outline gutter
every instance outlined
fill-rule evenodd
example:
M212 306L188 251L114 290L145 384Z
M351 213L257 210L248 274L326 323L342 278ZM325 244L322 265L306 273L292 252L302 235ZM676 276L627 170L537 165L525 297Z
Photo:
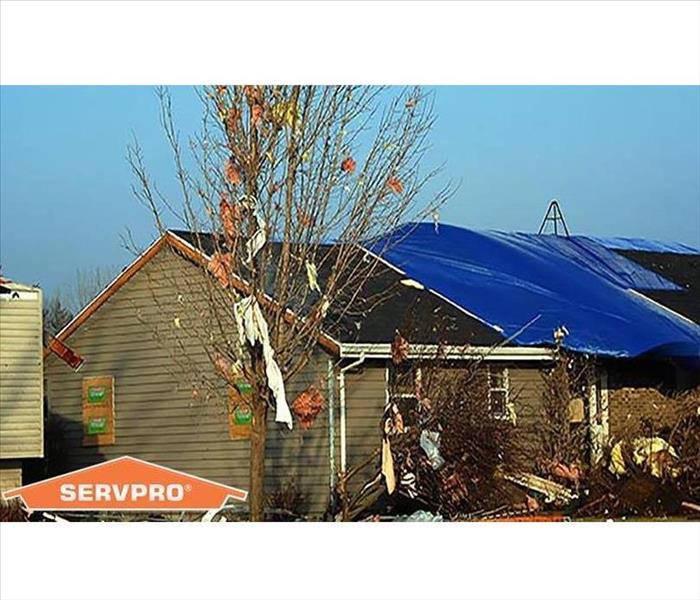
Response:
M340 464L342 473L345 474L347 469L346 417L346 404L345 381L345 373L350 370L357 367L363 363L365 359L365 355L361 354L357 360L346 366L340 369L338 377L339 381L340 424L340 431L341 457Z
M554 357L553 350L541 347L509 347L461 346L440 346L432 344L424 345L411 345L408 357L410 359L424 359L435 358L440 350L440 357L456 360L475 360L479 359L493 361L552 361ZM341 358L360 358L391 359L391 343L342 343L340 350Z

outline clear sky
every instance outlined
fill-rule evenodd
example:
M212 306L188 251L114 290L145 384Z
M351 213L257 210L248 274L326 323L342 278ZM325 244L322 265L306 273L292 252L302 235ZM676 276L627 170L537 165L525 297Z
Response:
M458 193L441 212L442 221L473 228L536 231L550 198L558 197L573 233L638 237L683 242L700 248L700 87L435 87L437 121L432 136L431 163L446 162L444 177L462 181ZM1 87L0 92L0 262L3 274L18 281L41 284L49 292L72 281L76 269L104 266L124 267L132 258L119 237L129 229L142 245L156 235L149 212L131 195L132 177L125 158L126 147L134 134L141 142L154 179L169 193L173 191L171 162L158 121L158 105L153 89L144 87ZM197 126L200 105L192 88L173 88L175 115L183 133Z

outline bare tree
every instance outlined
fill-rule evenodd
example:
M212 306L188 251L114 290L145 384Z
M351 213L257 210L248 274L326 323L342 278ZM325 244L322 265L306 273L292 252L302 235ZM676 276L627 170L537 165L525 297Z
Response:
M61 293L55 291L48 299L43 308L43 320L45 332L53 336L65 326L73 317L73 313L68 309Z
M52 295L46 298L46 302L43 311L44 328L47 333L53 336L61 330L78 313L113 279L118 269L111 267L102 267L98 266L82 270L78 268L75 273L75 278L69 283L54 291Z
M423 172L420 167L428 146L428 135L434 118L431 98L416 87L395 93L385 89L362 86L207 86L200 91L203 110L201 130L189 140L188 153L184 150L173 118L170 98L166 90L159 90L162 124L174 158L180 196L176 201L165 197L149 178L138 143L129 148L128 157L136 179L135 194L152 212L161 233L173 222L194 232L213 232L215 236L197 241L201 249L210 243L206 308L198 333L218 371L227 379L241 375L253 387L250 480L251 519L263 519L263 485L268 409L275 407L275 421L293 426L282 383L303 369L324 331L330 331L360 304L376 301L366 295L364 285L382 265L380 261L368 260L362 244L404 223L431 215L453 190L446 185L425 200L418 195L440 169ZM232 336L231 317L237 322L238 334Z
M75 277L70 284L65 287L65 298L69 309L76 314L100 293L115 276L119 270L113 266L94 266L83 269L76 269Z

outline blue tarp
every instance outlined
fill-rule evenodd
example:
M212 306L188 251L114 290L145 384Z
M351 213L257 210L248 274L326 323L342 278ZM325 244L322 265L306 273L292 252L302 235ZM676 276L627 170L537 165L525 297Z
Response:
M677 289L674 284L590 240L518 233L479 232L442 224L436 230L433 224L421 223L407 225L366 246L422 284L444 296L463 309L500 331L518 345L535 346L552 345L554 329L564 325L568 331L563 345L572 350L591 354L624 357L645 355L700 359L700 327L643 297L635 289ZM533 319L537 319L523 331L517 333Z
M685 244L674 242L664 242L635 238L613 237L579 236L573 236L577 239L585 239L590 240L606 248L613 250L628 250L650 252L670 253L688 255L696 255L700 254L700 250Z

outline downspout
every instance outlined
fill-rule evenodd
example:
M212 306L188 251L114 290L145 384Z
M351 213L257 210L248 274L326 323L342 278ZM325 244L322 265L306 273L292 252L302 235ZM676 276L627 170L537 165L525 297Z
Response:
M364 351L356 361L344 367L339 370L339 393L340 415L340 432L341 472L345 475L347 468L347 454L346 431L346 405L345 382L345 373L350 370L357 367L363 363L365 359Z
M333 493L335 489L335 426L334 403L335 382L333 362L331 358L327 359L327 387L328 409L329 441L329 458L330 470L329 481L331 497L333 497Z

